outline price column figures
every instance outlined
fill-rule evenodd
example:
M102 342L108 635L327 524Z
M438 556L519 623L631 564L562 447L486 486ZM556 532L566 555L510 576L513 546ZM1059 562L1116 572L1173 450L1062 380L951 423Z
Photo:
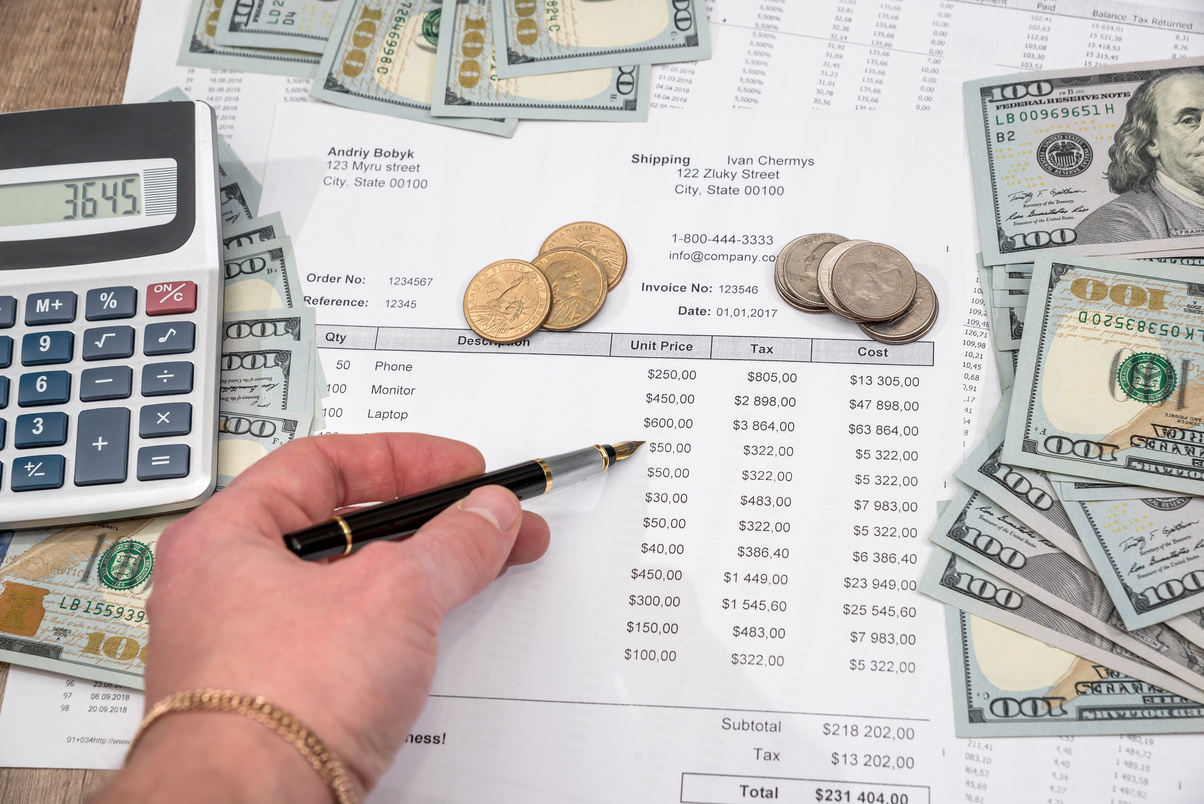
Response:
M688 577L687 558L698 546L691 541L696 530L687 515L692 494L694 469L695 439L702 428L696 429L700 389L699 376L707 368L699 368L691 361L657 361L656 367L641 366L644 382L638 385L643 395L642 431L647 441L647 475L641 543L629 571L628 615L623 660L634 665L671 665L678 662L688 622L683 614L693 605L685 596L692 586ZM698 445L698 455L705 451L704 445Z
M790 648L798 648L799 637L791 635L801 620L802 603L791 594L792 565L807 548L799 541L808 538L802 513L810 505L821 505L821 501L798 498L796 476L799 425L802 388L798 368L767 363L752 369L736 369L730 398L734 454L728 463L732 466L736 517L730 532L720 537L723 590L720 603L731 640L728 660L732 665L767 671L782 668L797 661Z
M868 675L876 679L913 677L917 672L918 604L916 585L920 528L932 512L920 513L921 490L921 376L917 374L888 374L861 370L849 376L845 442L851 457L853 499L842 503L850 507L849 532L841 541L850 545L841 582L840 611L847 636L846 670L856 678Z

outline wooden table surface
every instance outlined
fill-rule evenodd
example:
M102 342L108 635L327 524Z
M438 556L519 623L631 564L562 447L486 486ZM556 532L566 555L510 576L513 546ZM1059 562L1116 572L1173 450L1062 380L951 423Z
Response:
M0 0L0 113L48 108L121 103L140 0ZM0 768L0 802L16 804L78 804L104 783L111 771L97 771ZM0 695L4 687L8 665L0 662Z

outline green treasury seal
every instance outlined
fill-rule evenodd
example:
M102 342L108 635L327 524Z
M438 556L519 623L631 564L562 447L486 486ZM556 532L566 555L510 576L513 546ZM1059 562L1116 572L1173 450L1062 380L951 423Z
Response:
M1117 382L1121 389L1132 399L1149 404L1160 403L1171 395L1176 385L1176 373L1168 360L1160 355L1149 353L1136 353L1122 362L1117 372Z
M99 570L99 579L104 586L115 590L124 591L139 587L151 577L154 561L154 556L151 548L140 542L130 539L126 539L113 544L101 558Z

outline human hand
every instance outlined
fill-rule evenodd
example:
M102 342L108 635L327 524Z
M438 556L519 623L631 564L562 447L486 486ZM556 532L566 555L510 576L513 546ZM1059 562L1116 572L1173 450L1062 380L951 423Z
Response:
M161 536L150 600L146 694L148 703L189 688L220 688L264 696L308 725L344 762L363 790L369 789L390 764L423 707L435 672L439 627L445 612L480 592L505 566L533 561L546 551L550 532L540 516L522 511L514 495L496 486L479 489L431 521L405 542L373 542L347 558L324 563L302 561L285 548L281 535L326 520L341 507L407 495L483 472L484 462L474 447L444 439L412 434L310 437L288 444L252 466L222 492L173 525ZM172 714L149 729L133 758L160 732L167 740L187 727L188 714ZM251 724L287 751L295 751L275 734ZM223 713L224 722L213 728L242 728L228 723L241 717Z

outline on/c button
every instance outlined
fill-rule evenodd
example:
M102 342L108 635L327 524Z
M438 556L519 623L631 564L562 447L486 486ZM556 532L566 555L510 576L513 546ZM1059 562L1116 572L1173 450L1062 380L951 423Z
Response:
M152 316L187 313L195 311L196 307L197 285L191 281L180 281L158 283L147 286L146 305L146 314Z

